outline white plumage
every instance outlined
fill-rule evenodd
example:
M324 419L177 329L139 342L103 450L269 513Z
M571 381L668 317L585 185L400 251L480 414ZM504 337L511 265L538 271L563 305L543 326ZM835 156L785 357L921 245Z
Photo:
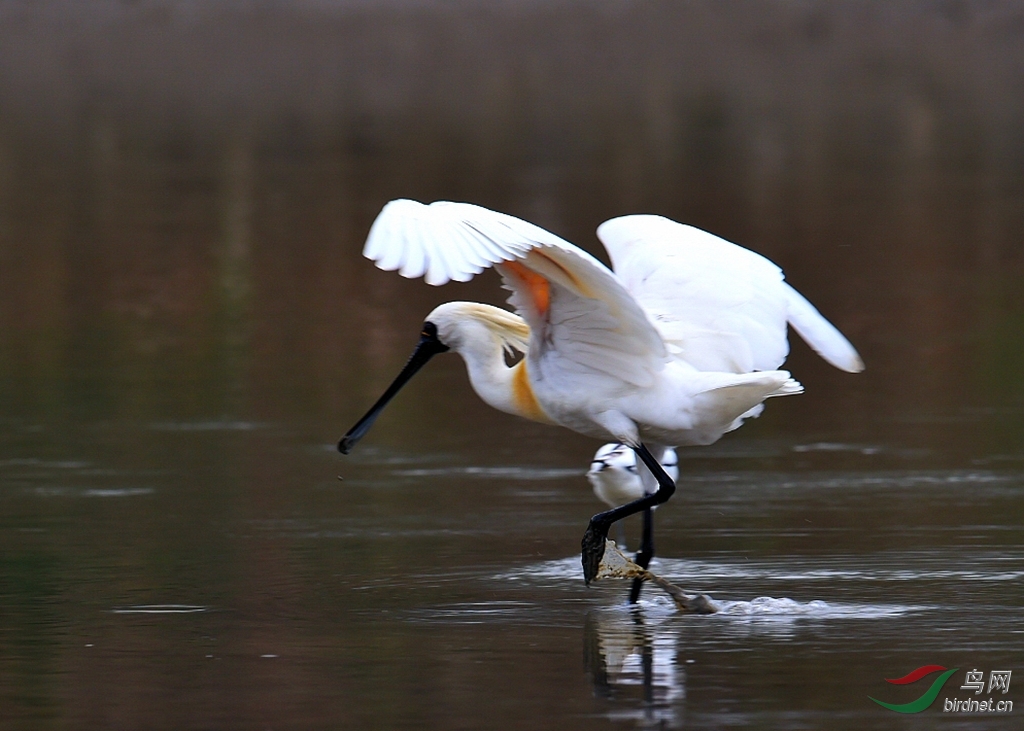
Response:
M800 386L779 368L788 352L786 322L793 322L812 347L837 367L853 372L863 368L859 356L846 339L783 280L782 270L763 257L698 229L651 215L623 216L602 224L597 233L611 255L615 273L583 250L533 224L470 204L443 202L427 205L399 199L385 206L371 230L363 253L384 269L398 269L405 277L425 276L428 284L465 281L488 266L496 266L512 294L509 301L530 328L525 381L532 393L516 393L516 385L477 344L467 343L465 332L471 319L494 331L493 323L479 315L484 305L444 304L426 318L437 326L440 340L460 352L467 361L474 386L489 403L505 411L553 422L598 438L633 444L640 439L670 446L710 443L758 412L765 397L801 392ZM532 397L539 409L529 414L518 396Z
M630 215L609 220L598 227L598 236L610 254L614 270L625 288L646 311L670 349L700 370L742 373L781 367L788 353L787 322L828 362L840 369L856 373L864 367L850 343L806 299L784 281L782 270L768 259L704 231L654 215Z
M361 438L386 402L430 355L450 348L464 357L474 390L497 409L647 451L650 459L661 460L667 447L710 444L760 411L765 398L802 392L802 387L780 368L788 352L788 323L828 362L848 372L862 371L863 365L852 345L806 300L785 282L781 270L766 258L703 231L654 215L631 215L608 220L597 232L610 255L614 271L586 252L533 224L471 204L442 202L425 205L407 199L387 203L372 227L363 253L381 268L439 285L451 280L466 281L490 266L500 273L517 315L484 304L457 302L441 305L428 315L421 343L425 349L339 445L346 452ZM642 467L643 493L652 494L667 483ZM504 363L503 348L524 349L525 357L513 367ZM602 515L593 540L595 551L610 518Z
M638 472L638 467L635 453L626 445L619 443L608 443L599 448L595 454L587 474L595 495L610 507L615 507L626 504L644 496L644 488ZM661 463L669 477L675 481L678 477L678 456L673 448L665 450Z

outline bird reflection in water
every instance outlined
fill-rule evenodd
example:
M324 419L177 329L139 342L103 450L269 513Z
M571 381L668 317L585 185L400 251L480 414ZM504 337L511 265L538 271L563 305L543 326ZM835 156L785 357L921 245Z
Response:
M673 628L667 616L661 619L650 614L645 607L635 606L628 609L618 608L592 611L587 616L585 627L584 655L585 665L593 683L595 695L606 700L609 705L606 716L612 720L632 721L641 729L681 728L682 722L682 703L685 698L685 669L678 664L677 653L678 634Z

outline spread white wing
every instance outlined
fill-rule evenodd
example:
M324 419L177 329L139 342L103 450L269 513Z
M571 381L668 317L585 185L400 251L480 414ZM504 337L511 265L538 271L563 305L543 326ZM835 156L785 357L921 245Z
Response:
M863 363L850 342L803 297L784 281L782 271L768 259L702 230L653 215L630 215L609 220L598 227L598 235L610 255L615 271L623 285L649 315L673 354L700 370L742 373L780 368L788 353L787 323L793 326L809 345L833 366L853 373L863 369Z
M395 270L407 278L425 277L427 284L440 285L452 280L465 282L488 267L496 267L512 294L509 300L531 328L529 352L530 361L542 364L541 372L568 376L610 376L637 386L649 385L668 357L660 334L614 273L591 255L544 229L514 217L466 203L438 202L428 205L409 200L396 200L387 204L374 222L363 253L382 269Z

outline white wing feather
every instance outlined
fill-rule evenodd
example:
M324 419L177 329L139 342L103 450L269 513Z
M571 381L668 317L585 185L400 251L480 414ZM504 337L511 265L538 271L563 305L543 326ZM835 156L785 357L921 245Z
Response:
M847 372L856 373L864 370L864 365L859 355L852 345L831 322L825 319L809 301L789 285L784 283L786 288L788 316L789 323L820 356L836 367Z
M442 202L425 205L408 199L388 202L372 226L363 253L384 270L395 270L409 278L424 276L427 284L440 285L452 280L466 281L490 266L495 266L512 292L510 302L531 327L529 358L538 363L537 373L574 377L610 376L641 387L653 382L653 374L664 366L667 354L661 335L612 271L589 254L548 231L520 219L470 204ZM547 306L539 309L533 303L529 283L520 277L519 265L544 278L549 288Z
M864 368L853 346L811 304L783 281L782 271L768 259L704 231L653 215L630 215L609 220L598 227L598 235L611 256L614 270L627 290L647 312L672 352L699 370L740 373L773 370L782 365L788 353L787 322L828 362L852 373Z
M441 202L425 205L416 201L400 199L386 204L372 226L363 253L380 268L388 271L399 269L403 277L414 278L424 276L427 283L436 286L452 281L467 281L491 265L519 258L533 248L550 247L571 250L600 263L581 250L548 231L520 219L477 206L463 203Z

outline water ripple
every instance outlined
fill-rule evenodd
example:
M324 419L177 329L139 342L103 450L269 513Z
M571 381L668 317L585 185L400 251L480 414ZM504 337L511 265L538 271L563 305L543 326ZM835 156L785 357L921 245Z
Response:
M238 420L212 420L210 421L154 422L148 425L149 429L156 431L189 432L243 431L251 431L268 428L270 424Z
M148 605L133 605L111 609L110 612L114 614L185 614L206 612L211 609L205 606L197 605L173 604L150 604Z
M1024 558L1003 556L975 557L970 566L959 568L935 568L934 564L945 561L945 557L901 557L897 560L889 555L866 560L856 559L861 565L854 567L847 565L855 559L848 557L824 558L821 562L809 565L804 561L783 559L773 562L724 562L659 558L652 565L652 569L673 581L701 582L725 579L753 579L783 581L818 581L851 580L871 581L952 580L984 582L1012 582L1024 579ZM495 578L502 581L560 581L580 578L581 569L578 557L572 557L526 565L499 574ZM909 565L915 558L923 565L916 567ZM882 568L899 563L902 568ZM1020 562L1021 568L1005 565Z
M532 602L497 600L496 601L470 602L440 606L412 611L408 613L411 618L423 621L436 621L461 624L479 624L499 619L521 618L525 614L539 611L538 606Z
M572 468L513 467L452 466L454 467L393 470L392 475L403 477L480 477L511 480L549 480L583 476L583 470Z

